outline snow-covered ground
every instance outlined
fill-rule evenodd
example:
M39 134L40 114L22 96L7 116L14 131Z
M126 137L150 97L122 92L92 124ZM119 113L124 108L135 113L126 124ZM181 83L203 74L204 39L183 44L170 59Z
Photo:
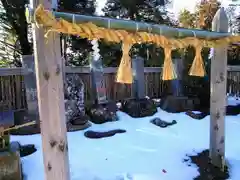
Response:
M116 122L107 123L100 125L94 125L87 130L94 130L101 131L121 128L128 132L103 139L88 139L83 136L84 131L81 131L68 133L69 153L70 162L71 180L191 180L198 175L197 167L192 166L188 166L183 161L187 154L195 154L209 147L209 116L202 120L194 120L183 113L173 114L165 112L160 109L153 117L139 118L135 119L130 117L125 113L119 112L120 120ZM240 115L237 116L230 116L226 117L226 157L231 167L230 172L231 180L240 180L240 145L239 141L240 135ZM27 176L27 180L43 180L44 178L41 142L41 135L34 135L32 136L12 136L12 141L18 141L22 144L36 144L38 151L29 156L22 158L24 174ZM165 128L161 128L154 125L149 122L154 117L160 117L164 120L176 120L178 124ZM228 103L232 105L239 103L233 98L229 98Z

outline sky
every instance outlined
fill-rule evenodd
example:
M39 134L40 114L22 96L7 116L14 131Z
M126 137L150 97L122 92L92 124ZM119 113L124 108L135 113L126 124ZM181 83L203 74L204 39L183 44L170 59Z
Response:
M196 3L200 1L198 0L172 0L173 2L173 6L172 11L174 12L175 16L178 16L179 12L183 9L185 8L186 9L192 11L194 11ZM104 6L107 0L97 0L98 5L97 12L97 13L101 13L101 10ZM231 0L219 0L222 4L224 6L228 5ZM240 0L239 1L240 3Z

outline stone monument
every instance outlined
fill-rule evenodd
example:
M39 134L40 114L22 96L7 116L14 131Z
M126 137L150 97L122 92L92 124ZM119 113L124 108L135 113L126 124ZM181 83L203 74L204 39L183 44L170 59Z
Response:
M89 127L88 118L85 114L84 101L84 84L78 74L67 74L63 73L64 83L65 106L66 122L68 126L68 130L75 130L84 129ZM30 119L35 120L39 120L38 102L37 97L36 79L34 58L31 54L26 56L23 56L22 60L23 66L28 72L24 77L24 82L26 90L27 102L28 110L27 114L27 118L23 118L16 124L23 124ZM64 72L64 66L62 66L63 70ZM22 129L29 128L27 127Z
M7 111L0 105L0 180L22 180L21 163L20 159L19 144L16 142L10 142L10 137L9 130L5 130L12 126L14 126L14 118L13 111Z
M22 64L25 69L26 71L27 69L27 73L28 74L24 75L24 83L26 91L27 111L28 118L30 118L34 120L38 120L39 118L39 114L37 96L36 78L35 69L34 56L32 55L25 55L23 56L22 57Z
M79 74L66 74L64 84L64 89L65 109L66 119L69 129L69 130L73 130L77 128L78 130L87 128L90 124L88 122L89 118L87 117L85 113L84 100L84 83L83 83Z
M134 57L132 60L132 65L133 79L133 83L132 88L133 86L133 92L134 98L138 99L142 99L145 98L145 87L144 66L144 60L143 58L138 56L139 57Z
M133 82L132 86L133 94L133 98L124 100L122 102L122 106L121 111L125 112L131 116L132 117L142 117L151 116L157 112L157 108L153 100L148 98L146 98L145 91L145 86L144 67L144 60L142 57L136 56L132 59L132 68Z
M200 102L198 98L194 97L189 97L188 95L184 95L183 88L183 74L184 66L183 59L173 59L174 67L178 78L170 81L172 93L172 95L162 97L159 105L161 109L171 113L176 113L188 111L192 111L198 109Z
M107 100L106 90L106 86L105 84L103 67L101 57L99 53L98 42L97 40L92 40L93 49L93 53L90 57L90 67L92 83L91 96L92 101L88 108L87 109L87 113L90 117L92 122L98 124L104 123L110 121L114 121L118 120L117 113L116 115L117 108L116 103L109 100Z

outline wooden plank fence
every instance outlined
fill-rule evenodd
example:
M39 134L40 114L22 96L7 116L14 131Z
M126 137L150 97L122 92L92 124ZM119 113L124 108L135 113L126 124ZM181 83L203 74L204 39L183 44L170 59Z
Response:
M25 69L21 68L0 68L0 111L3 109L22 110L26 108L26 96L24 84L24 76L29 72ZM157 67L145 67L144 71L145 73L145 92L147 96L152 97L160 97L164 94L169 90L170 86L169 82L162 81L160 77L161 68ZM104 69L104 76L107 89L107 98L113 100L119 100L124 98L128 98L132 97L132 89L131 85L124 85L116 83L115 80L116 68L110 67ZM240 66L228 66L228 91L231 95L240 96ZM85 100L90 100L91 84L90 69L87 67L66 67L66 73L76 73L80 75L85 85ZM193 84L195 82L190 82Z

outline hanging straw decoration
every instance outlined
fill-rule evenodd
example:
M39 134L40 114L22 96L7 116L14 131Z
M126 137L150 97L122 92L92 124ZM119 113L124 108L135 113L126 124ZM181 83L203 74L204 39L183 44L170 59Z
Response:
M131 61L131 57L129 56L129 52L132 46L132 43L128 43L126 40L122 45L122 57L118 70L116 78L116 82L120 83L131 84L132 84L133 80L132 73Z
M194 76L204 77L205 75L205 68L203 60L201 53L203 47L202 44L198 43L195 46L195 57L193 61L193 63L189 72L189 75Z
M172 49L181 48L185 48L192 44L189 41L189 37L181 38L169 38L159 35L145 32L141 32L131 33L125 30L115 30L110 28L98 27L94 23L90 22L86 22L78 23L74 22L74 14L73 17L73 22L67 21L61 18L56 19L51 11L47 10L40 4L36 9L34 13L34 21L38 26L43 27L48 31L77 35L83 38L87 38L90 40L97 38L98 39L102 39L106 41L114 42L118 43L125 40L126 36L130 35L132 40L132 44L139 43L139 44L144 43L154 43L158 45L163 47L161 43L161 38L167 38L168 42ZM232 36L223 37L215 39L202 39L198 41L204 41L204 47L218 47L225 46L229 44L238 43L240 40L240 35ZM200 24L204 23L204 12L203 9L200 13L200 19L202 20ZM194 39L197 39L195 36ZM190 38L193 39L193 37Z
M177 76L174 66L174 64L173 64L171 55L172 49L170 46L164 46L164 50L165 56L163 68L162 75L162 80L172 80L177 78Z
M132 46L137 43L153 43L163 48L165 53L165 57L162 74L162 80L169 80L174 79L177 77L171 57L171 50L179 48L185 48L189 46L194 46L196 49L196 56L194 60L193 64L190 70L190 75L199 76L204 76L205 72L204 68L204 64L202 59L201 54L202 47L211 47L215 48L239 42L240 40L240 36L231 36L221 37L214 39L198 39L197 37L173 38L162 36L158 34L154 34L149 30L146 32L138 31L134 32L130 32L126 30L120 29L115 29L115 30L110 27L110 18L107 26L99 27L92 22L88 22L82 21L82 23L76 23L74 13L72 16L72 20L64 20L64 18L60 18L56 19L53 13L49 10L45 10L43 6L39 5L36 9L34 13L34 21L39 27L43 27L46 32L46 37L49 32L67 33L66 34L78 35L82 38L87 38L90 40L97 39L101 39L109 42L118 43L122 42L124 44L122 46L123 54L116 78L117 82L126 83L132 83L133 80L132 75L131 64L131 60L128 53ZM205 20L204 18L206 10L203 6L199 13L200 24L203 25ZM167 29L164 28L166 32ZM151 26L148 27L151 29ZM100 20L96 20L99 22Z
M172 51L172 47L169 40L164 37L161 37L159 42L160 42L161 45L164 50L165 57L163 66L162 75L162 80L172 80L177 78L177 75L175 70L174 65L172 61L171 53Z

